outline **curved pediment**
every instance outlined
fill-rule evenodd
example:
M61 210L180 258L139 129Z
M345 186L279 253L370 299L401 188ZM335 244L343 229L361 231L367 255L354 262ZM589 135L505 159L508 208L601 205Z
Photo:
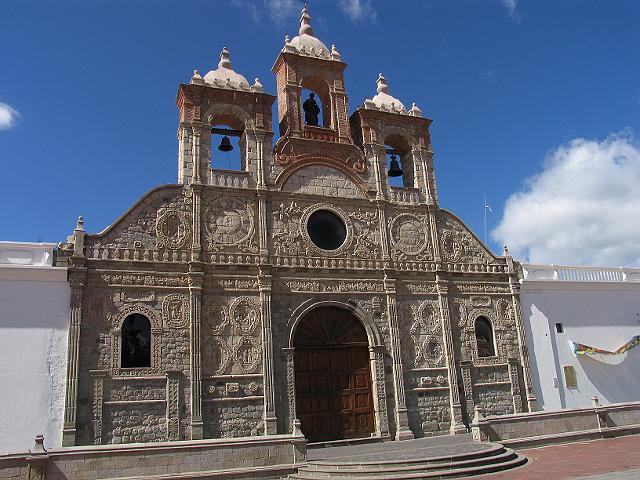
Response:
M337 198L366 198L362 190L347 174L342 171L330 166L322 164L311 164L299 168L289 175L283 182L282 191L297 193L302 193L318 195Z

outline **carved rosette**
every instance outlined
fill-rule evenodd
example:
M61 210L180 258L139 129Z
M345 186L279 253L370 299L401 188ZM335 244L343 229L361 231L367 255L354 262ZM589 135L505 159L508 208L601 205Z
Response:
M187 297L182 294L174 293L166 296L162 303L162 316L165 327L170 328L184 328L188 326L190 318L189 313L189 305Z
M391 252L393 257L399 260L404 260L410 257L420 260L432 260L433 256L427 247L429 246L429 232L428 221L425 216L418 216L406 213L401 213L393 218L389 223L389 227L391 246Z
M258 251L255 235L255 215L254 206L240 199L231 198L219 199L213 201L205 210L204 219L207 248L212 251L219 250L227 246L234 246L239 247L240 251L254 253Z
M177 249L184 247L191 236L191 215L185 212L175 210L159 209L155 228L157 240L157 245L160 248Z

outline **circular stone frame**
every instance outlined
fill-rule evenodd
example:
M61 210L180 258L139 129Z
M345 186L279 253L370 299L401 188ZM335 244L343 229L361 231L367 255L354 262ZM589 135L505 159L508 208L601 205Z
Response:
M300 225L300 232L308 244L314 251L323 255L333 255L340 254L349 248L352 238L353 227L348 215L340 209L334 206L326 204L316 204L306 209L302 215ZM323 210L334 214L343 224L345 228L345 238L341 245L335 249L324 249L317 245L312 239L308 229L308 222L310 217L315 213Z

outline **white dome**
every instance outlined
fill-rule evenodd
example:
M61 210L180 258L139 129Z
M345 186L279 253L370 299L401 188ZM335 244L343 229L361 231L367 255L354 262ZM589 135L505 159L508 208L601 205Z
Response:
M245 77L233 70L230 59L230 54L227 48L225 46L220 55L220 61L218 65L218 69L210 71L203 77L204 83L220 88L225 88L237 90L249 90L250 88L249 84Z
M377 94L371 99L366 99L364 105L366 109L373 109L392 112L395 113L409 114L413 116L421 116L421 111L414 103L411 110L408 112L402 102L388 93L388 84L386 79L380 72L377 82Z
M325 59L341 60L335 48L331 51L326 47L322 41L315 37L311 23L311 18L305 5L302 11L300 23L299 35L289 41L287 36L285 40L285 46L283 50L289 52L296 53L301 55Z
M320 40L313 36L307 34L303 34L293 38L288 45L294 47L299 54L309 56L323 58L327 59L330 58L330 53L327 47Z

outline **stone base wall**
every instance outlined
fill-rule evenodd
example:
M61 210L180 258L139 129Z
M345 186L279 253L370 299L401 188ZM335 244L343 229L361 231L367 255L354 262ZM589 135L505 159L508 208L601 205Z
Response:
M512 446L527 446L584 439L605 437L640 432L640 402L632 402L602 406L596 406L589 408L554 411L536 412L502 416L476 417L472 426L472 433L476 441L495 441Z
M232 478L236 479L271 478L285 478L296 471L296 464L306 461L306 440L301 436L276 435L262 437L170 442L151 444L113 445L63 448L40 453L24 453L0 456L0 479L31 480L85 480L90 478L154 480L168 474L193 474L208 478Z

